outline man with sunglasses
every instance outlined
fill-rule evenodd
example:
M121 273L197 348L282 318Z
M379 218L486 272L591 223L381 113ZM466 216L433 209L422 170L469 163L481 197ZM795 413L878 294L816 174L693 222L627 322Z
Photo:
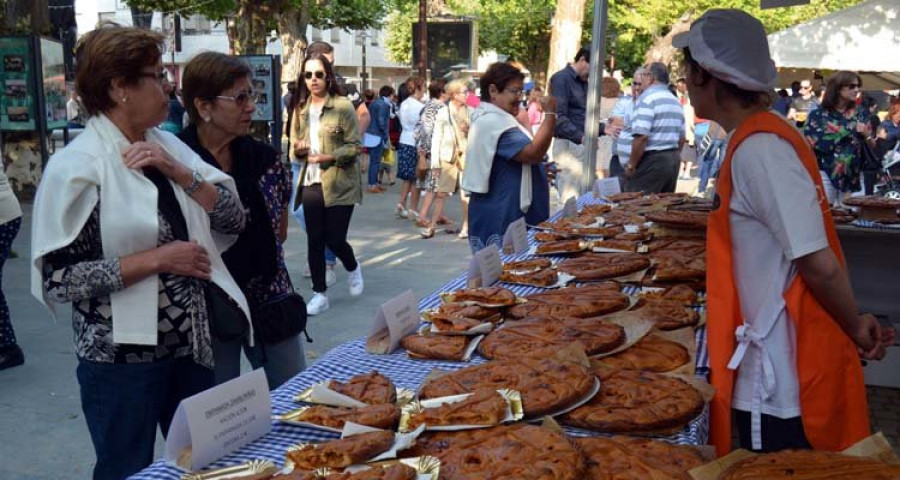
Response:
M794 98L789 109L787 118L795 122L798 128L802 128L808 116L809 112L819 107L819 103L814 91L809 80L803 80L800 85L799 95Z

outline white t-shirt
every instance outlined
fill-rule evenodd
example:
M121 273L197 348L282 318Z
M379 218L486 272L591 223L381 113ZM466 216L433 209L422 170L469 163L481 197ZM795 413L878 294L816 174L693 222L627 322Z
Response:
M745 139L735 152L732 161L733 190L730 217L735 274L744 322L754 332L761 335L764 324L774 318L775 324L763 341L774 366L775 385L771 396L762 400L761 413L783 418L800 416L799 386L796 365L796 345L795 328L784 306L783 296L797 272L791 261L829 247L815 186L789 143L773 134L757 133ZM753 410L756 394L763 382L761 348L751 344L737 372L733 397L733 408L749 412Z
M416 125L419 120L420 114L425 104L421 102L411 95L403 101L400 107L398 114L402 129L399 141L401 144L413 146L417 143L415 141L414 130Z
M320 120L322 112L322 106L317 106L310 105L309 112L309 141L310 145L309 154L317 154L321 153L320 137L319 136ZM306 174L303 185L307 186L321 183L321 170L318 163L309 163L307 167Z

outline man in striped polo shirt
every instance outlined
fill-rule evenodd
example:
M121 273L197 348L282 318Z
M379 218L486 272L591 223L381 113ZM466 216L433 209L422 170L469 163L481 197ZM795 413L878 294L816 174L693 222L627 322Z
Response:
M680 164L680 153L685 141L684 114L678 99L668 90L669 76L666 66L658 61L648 65L643 80L646 86L635 108L631 124L631 130L633 137L629 160L625 170L624 190L629 191L642 191L646 193L675 192Z
M639 67L635 70L632 85L632 96L624 96L619 99L607 124L606 133L614 137L616 141L615 144L614 155L611 161L610 172L612 176L620 177L624 172L625 166L629 163L632 141L631 122L635 107L643 90L644 67Z

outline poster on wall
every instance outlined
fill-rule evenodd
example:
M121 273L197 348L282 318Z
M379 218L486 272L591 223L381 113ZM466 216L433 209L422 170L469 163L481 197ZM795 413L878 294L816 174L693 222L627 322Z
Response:
M30 43L28 37L1 37L0 42L0 59L2 63L0 71L0 85L2 85L2 94L0 94L0 130L15 131L27 131L36 129L35 117L36 101L32 79L33 62L29 47Z
M259 99L256 104L256 109L252 118L253 121L275 121L274 108L280 107L280 99L274 98L275 94L274 88L276 79L274 77L275 70L272 56L264 55L244 55L240 57L250 65L251 71L251 77L253 92L258 95Z
M67 124L65 67L62 43L53 40L40 38L42 66L41 76L43 84L44 103L47 126L48 130L64 128Z

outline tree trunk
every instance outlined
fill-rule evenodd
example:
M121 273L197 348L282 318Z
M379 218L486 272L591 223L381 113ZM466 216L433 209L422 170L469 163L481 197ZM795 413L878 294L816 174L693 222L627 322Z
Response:
M229 34L233 41L233 49L235 54L264 54L268 35L266 28L266 21L259 6L251 2L240 2L239 7L235 15L235 20L228 25L230 30Z
M552 25L549 62L547 71L548 77L547 88L549 92L549 77L573 60L580 47L586 0L558 0Z
M30 33L49 34L51 26L49 16L49 9L47 0L6 0L5 5L6 30L15 33L26 33L24 32L18 32L20 26L26 27Z
M677 54L677 49L672 46L672 38L678 34L689 30L691 22L691 12L687 12L672 25L670 31L664 36L656 36L652 45L645 55L645 63L658 62L662 62L668 67L670 72L676 72L681 71L680 59Z
M285 83L297 80L300 72L301 63L308 45L305 35L309 21L308 8L290 8L281 12L277 17L279 31L282 44L282 68L281 81Z

